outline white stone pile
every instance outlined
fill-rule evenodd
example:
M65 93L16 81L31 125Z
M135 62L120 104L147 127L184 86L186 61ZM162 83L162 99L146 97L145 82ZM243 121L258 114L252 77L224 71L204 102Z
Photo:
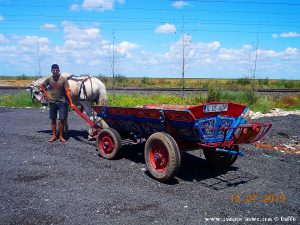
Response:
M278 108L273 108L275 109L270 110L270 112L269 112L265 114L264 114L260 112L256 112L250 111L250 115L249 115L251 119L256 119L264 117L268 117L281 116L286 116L291 114L295 115L299 115L300 117L300 110L286 111L283 110Z

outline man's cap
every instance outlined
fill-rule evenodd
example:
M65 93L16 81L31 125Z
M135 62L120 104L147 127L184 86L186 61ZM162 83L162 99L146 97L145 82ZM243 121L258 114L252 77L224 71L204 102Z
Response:
M51 70L55 69L59 69L59 66L57 64L53 64L51 67Z

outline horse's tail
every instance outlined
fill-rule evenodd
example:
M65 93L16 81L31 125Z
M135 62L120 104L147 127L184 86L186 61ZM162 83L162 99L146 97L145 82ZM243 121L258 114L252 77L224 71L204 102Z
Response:
M107 104L107 101L108 99L106 87L103 82L99 79L98 85L99 87L99 95L97 105L99 105L103 106Z

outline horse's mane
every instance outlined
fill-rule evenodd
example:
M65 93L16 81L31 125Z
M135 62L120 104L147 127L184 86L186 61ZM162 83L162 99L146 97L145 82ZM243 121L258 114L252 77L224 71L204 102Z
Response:
M82 75L78 76L73 74L67 73L62 73L61 75L65 77L69 80L80 81L86 80L90 78L92 77L88 75Z

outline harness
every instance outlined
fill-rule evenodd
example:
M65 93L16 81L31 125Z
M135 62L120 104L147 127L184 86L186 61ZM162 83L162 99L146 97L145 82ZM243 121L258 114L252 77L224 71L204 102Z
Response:
M89 101L91 105L90 106L92 109L93 99L93 95L94 97L93 90L93 86L91 78L88 74L87 77L83 78L81 78L75 75L70 75L72 76L67 77L67 80L72 80L77 82L81 82L80 85L80 87L77 96L78 96L78 100L85 100ZM84 83L89 80L90 80L91 90L91 95L90 99L88 98L86 88L86 84ZM82 92L83 90L83 98L80 98ZM83 112L83 106L81 106L81 110L79 111ZM93 115L93 121L95 124L95 118Z
M85 78L81 78L76 76L77 75L72 75L68 77L67 76L67 80L73 80L77 82L81 82L78 94L78 99L83 100L88 100L92 102L93 100L93 88L91 78L89 75ZM88 99L85 83L86 81L90 80L91 88L91 90L92 94L90 99ZM83 98L80 98L81 94L82 90L83 92Z

